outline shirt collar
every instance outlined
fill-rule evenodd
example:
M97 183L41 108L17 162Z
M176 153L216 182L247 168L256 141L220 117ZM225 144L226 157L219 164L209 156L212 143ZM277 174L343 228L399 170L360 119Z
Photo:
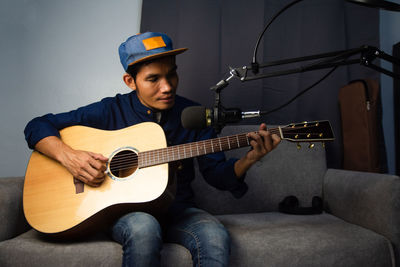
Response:
M153 115L153 110L148 107L147 107L141 103L140 99L138 98L137 93L136 91L132 91L131 94L132 101L133 105L133 108L141 115L151 120L153 119L154 113Z
M164 116L167 111L159 112L155 112L150 108L142 104L142 103L138 97L136 91L132 91L131 94L132 101L133 105L133 107L135 110L137 112L143 117L147 119L147 121L153 121L158 123L160 122L162 117L164 117Z

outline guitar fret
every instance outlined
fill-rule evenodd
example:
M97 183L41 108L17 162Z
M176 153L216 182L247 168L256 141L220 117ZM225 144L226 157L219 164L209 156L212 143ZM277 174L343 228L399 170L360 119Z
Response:
M164 150L161 151L163 151L163 158L162 156L163 160L163 162L166 162L167 157L164 155L167 153L164 153L165 152L168 152Z
M148 154L147 152L148 158L148 159L147 163L150 164L151 164L151 150Z
M151 150L148 154L148 162L151 166L152 160L152 154L151 156L152 152Z

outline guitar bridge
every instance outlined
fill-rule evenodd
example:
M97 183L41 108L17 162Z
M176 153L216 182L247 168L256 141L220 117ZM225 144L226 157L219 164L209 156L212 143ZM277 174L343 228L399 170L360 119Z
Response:
M75 187L75 192L76 194L83 193L84 191L84 183L78 179L74 177L73 180Z

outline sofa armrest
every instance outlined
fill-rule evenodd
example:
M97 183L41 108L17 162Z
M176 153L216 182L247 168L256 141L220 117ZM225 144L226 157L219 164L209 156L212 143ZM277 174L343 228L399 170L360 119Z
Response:
M23 189L24 177L13 177L11 178L0 178L0 222L1 220L0 229L0 241L8 239L18 235L19 234L24 232L30 228L25 218L23 213L22 198L22 193Z
M332 169L328 169L324 178L324 204L327 211L340 218L348 222L358 225L376 232L388 238L394 245L396 261L400 262L400 177L391 175L351 171Z

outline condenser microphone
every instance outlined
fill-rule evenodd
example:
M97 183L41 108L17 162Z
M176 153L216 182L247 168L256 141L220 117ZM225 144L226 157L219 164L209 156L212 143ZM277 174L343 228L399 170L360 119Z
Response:
M209 109L207 109L203 106L193 106L185 108L182 112L181 117L181 122L183 127L187 129L203 129L209 126L211 126L212 122L212 111Z
M210 126L219 126L224 125L227 123L232 123L240 121L243 119L249 118L260 117L260 111L251 111L243 112L237 108L228 108L230 109L220 108L208 109L203 106L192 106L184 109L181 116L181 121L184 128L189 129L203 129Z

